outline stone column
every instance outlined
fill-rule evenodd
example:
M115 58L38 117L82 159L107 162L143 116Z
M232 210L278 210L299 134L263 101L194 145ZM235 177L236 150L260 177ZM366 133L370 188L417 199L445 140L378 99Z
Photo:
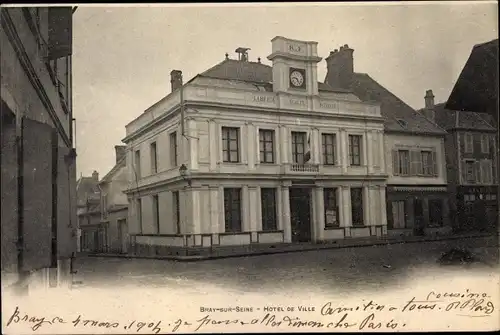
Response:
M277 229L280 230L284 230L284 226L283 205L283 193L282 188L280 185L277 189L277 195L276 199L277 203Z
M255 150L256 152L255 143L255 126L250 122L248 122L247 127L247 138L248 136L247 143L247 155L248 169L251 170L255 169Z
M314 239L315 237L315 242L324 240L325 217L324 200L324 191L323 187L317 187L314 189L315 197L314 201L315 221L312 223L315 227L315 234Z
M348 185L343 185L342 188L343 197L342 201L343 205L342 211L343 209L343 222L341 222L341 227L345 227L345 233L346 237L350 237L351 236L350 231L351 226L352 228L351 210L350 191L350 189Z
M242 231L245 232L250 231L250 213L251 209L249 205L250 203L249 191L249 187L245 184L242 188L241 200L242 210Z
M192 189L191 189L189 193L191 205L192 227L192 233L195 234L200 234L201 232L201 227L200 206L200 190Z
M288 151L289 147L288 128L282 125L279 129L280 133L280 141L279 146L280 144L281 162L283 164L288 164L289 162Z
M254 132L253 130L254 136L254 155L255 165L259 165L260 163L260 149L259 132L259 128L255 126L254 127ZM278 143L275 143L275 148L278 148L279 142L278 140Z
M218 199L219 215L219 219L218 232L220 233L224 233L225 231L225 220L224 201L224 190L223 186L219 186L218 189Z
M210 199L210 229L212 234L220 232L219 231L219 191L218 187L211 186L209 187Z
M189 154L189 166L191 170L198 170L198 142L199 140L197 136L198 131L197 133L196 121L192 118L188 118L187 123L187 130L189 137L188 136Z
M257 199L257 187L254 186L249 188L249 199L248 203L249 215L249 231L253 232L257 231L257 223L260 204L260 203Z
M386 162L385 155L386 153L385 148L384 135L383 131L379 131L378 134L379 139L378 143L379 147L379 164L381 173L385 173L386 169Z
M338 214L337 212L338 217L339 227L344 227L344 220L345 222L344 215L344 206L343 187L345 186L338 186L336 192L336 196L338 204Z
M261 191L261 187L257 187L256 190L256 223L255 230L258 231L262 231L262 216Z
M368 150L369 152L368 136L368 132L365 132L362 137L363 143L361 146L362 148L362 155L363 159L362 166L363 164L366 168L367 173L368 171L369 160L368 156L369 158Z
M383 185L379 187L379 191L380 205L382 209L381 216L381 220L380 224L383 225L382 232L383 236L387 234L387 218L386 191L386 187L387 186Z
M240 153L241 157L241 162L244 164L248 164L248 157L249 137L248 126L248 122L244 122L246 123L241 127L241 135L240 140L241 149Z
M315 164L319 164L320 162L320 157L321 153L320 148L321 144L320 143L320 138L319 129L315 127L312 130L312 134L311 145L312 163Z
M290 209L289 188L288 186L283 186L282 189L282 210L283 210L281 214L283 217L284 243L291 243L291 226Z
M366 226L370 226L372 221L370 203L370 187L366 186L363 186L362 190L363 194L363 215L364 225Z
M349 164L348 159L349 159L348 154L348 138L347 133L345 128L341 128L340 131L340 155L341 159L340 160L340 164L342 168L342 172L343 174L347 173L347 168Z
M366 145L367 151L366 155L367 159L366 162L367 166L367 170L369 174L373 174L374 170L374 160L373 158L376 153L373 149L373 144L372 133L371 131L367 131L365 137L366 135L366 139L367 147Z
M210 171L215 171L217 166L217 163L219 155L218 149L219 137L217 133L217 125L213 119L208 120L209 126L209 134L208 138L209 142L209 153Z

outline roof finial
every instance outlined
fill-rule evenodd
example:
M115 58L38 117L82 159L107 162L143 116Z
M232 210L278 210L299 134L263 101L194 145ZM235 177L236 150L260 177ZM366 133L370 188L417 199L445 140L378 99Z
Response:
M262 58L258 57L258 63L261 63L261 59Z
M229 55L226 51L225 55L225 59L229 59Z

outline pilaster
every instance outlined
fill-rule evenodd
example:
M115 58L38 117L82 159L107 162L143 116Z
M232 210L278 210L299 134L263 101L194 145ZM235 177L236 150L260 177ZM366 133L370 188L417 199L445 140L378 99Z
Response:
M376 155L376 151L373 150L373 132L369 131L367 131L365 136L366 136L367 140L366 138L367 147L366 145L367 151L366 155L367 159L366 163L367 161L368 174L373 174L374 170L374 155Z
M242 231L247 232L247 231L251 231L250 220L250 211L251 213L250 204L250 200L249 189L248 185L244 185L242 188L242 197L241 201L242 207Z
M340 131L340 156L341 158L340 163L342 170L343 174L347 173L347 168L349 163L348 160L348 145L347 132L345 128L341 128Z
M291 225L290 210L289 187L287 186L282 186L281 190L282 194L282 207L283 211L282 211L281 215L283 218L284 242L287 243L291 243Z
M315 232L314 236L316 241L322 241L324 238L325 219L324 200L324 191L323 187L316 187L314 190L315 196L314 203L315 219L313 223L314 227L315 227L314 232Z

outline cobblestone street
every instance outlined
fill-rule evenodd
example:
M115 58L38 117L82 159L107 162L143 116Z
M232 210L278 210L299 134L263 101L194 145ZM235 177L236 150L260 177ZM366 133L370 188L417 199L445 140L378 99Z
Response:
M203 288L204 283L231 290L248 292L304 289L325 290L341 293L355 290L380 289L389 289L417 276L438 276L447 273L460 275L466 273L483 272L494 272L493 264L498 264L498 243L495 237L432 242L399 244L385 246L333 249L260 256L231 258L186 263L162 260L86 257L77 259L77 278L83 281L83 287L139 287L143 286L156 287L181 287ZM436 262L441 254L455 247L465 247L472 251L479 261L471 264L441 266Z

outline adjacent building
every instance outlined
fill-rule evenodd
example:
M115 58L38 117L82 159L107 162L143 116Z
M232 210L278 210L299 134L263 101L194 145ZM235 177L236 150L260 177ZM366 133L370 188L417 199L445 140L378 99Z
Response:
M1 56L1 170L2 176L1 229L2 283L17 282L24 288L31 283L30 279L40 277L43 283L54 285L69 282L71 256L76 250L76 235L75 156L73 129L72 93L72 7L3 7L0 12L1 17L0 40Z
M436 122L448 131L445 142L446 150L446 164L448 179L448 184L453 221L457 230L484 230L493 229L496 225L498 213L498 167L497 128L494 118L487 113L478 113L470 111L463 111L449 110L445 108L445 102L434 106Z
M171 74L172 92L126 126L127 164L129 187L126 191L130 205L128 226L133 252L153 254L179 253L188 250L204 251L221 246L242 246L310 241L319 242L337 239L379 236L386 234L386 189L387 172L385 168L384 123L379 103L361 100L350 91L318 82L317 67L322 58L317 55L317 43L278 37L272 39L271 66L249 60L248 48L237 48L238 59L226 59L184 84L181 71L174 70Z
M87 252L91 251L95 252L104 250L104 245L103 230L101 227L101 195L99 187L99 175L97 171L94 171L90 177L81 176L76 183L77 201L78 231L78 252Z
M415 110L367 74L354 72L353 49L345 46L331 52L327 59L328 69L325 81L330 87L349 90L363 101L375 101L380 103L384 129L384 147L386 170L388 176L386 197L387 211L387 223L389 235L401 235L446 234L451 231L448 201L444 143L446 131L434 123L431 116ZM426 105L433 104L432 92L427 92Z
M127 252L128 246L128 228L127 224L128 210L128 199L124 192L128 187L128 174L126 168L126 146L115 146L116 162L113 168L100 180L98 185L100 193L100 210L101 218L100 227L104 230L105 238L105 244L104 248L106 252L115 253L123 253Z

